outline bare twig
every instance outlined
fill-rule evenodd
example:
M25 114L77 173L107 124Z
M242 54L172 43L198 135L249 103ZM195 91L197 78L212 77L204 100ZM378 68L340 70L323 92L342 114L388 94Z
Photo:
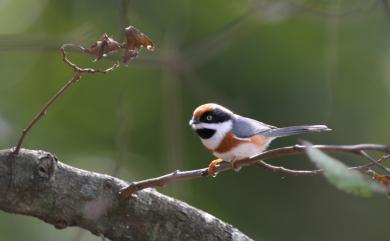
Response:
M75 64L70 61L67 57L66 51L65 51L64 47L61 47L62 57L63 55L63 61L71 68L77 73L80 73L80 75L84 73L88 73L92 74L99 73L105 74L114 70L119 67L119 63L117 62L116 62L110 67L106 69L102 70L90 68L81 68Z
M285 167L272 165L268 163L261 160L255 165L257 165L264 168L265 169L274 172L281 172L290 175L295 176L310 175L308 176L315 175L316 175L322 172L322 170L321 169L309 170L297 170L286 168Z
M387 155L383 156L379 159L378 160L372 157L367 153L364 151L360 151L361 155L367 159L372 162L372 166L376 165L377 166L384 170L387 174L390 174L390 169L382 164L381 162L390 158L390 155Z
M99 70L91 68L81 68L79 67L68 59L65 50L63 45L61 48L61 50L64 62L73 69L75 73L73 77L54 95L49 99L43 107L34 117L24 130L23 130L21 135L13 152L16 156L18 154L23 143L25 138L34 125L46 114L48 110L51 106L70 86L75 83L81 78L82 74L87 73L93 74L98 73L102 73L104 74L112 71L120 65L118 63L114 63L111 67L104 70Z
M266 169L273 172L278 172L283 173L294 176L311 176L319 174L323 172L324 171L320 169L310 170L299 170L289 169L282 166L276 166L260 160L257 164L257 165ZM368 170L373 166L378 164L384 166L380 163L386 160L390 157L390 155L386 155L381 157L381 158L377 160L373 159L370 163L363 165L351 167L348 168L350 169L365 170Z
M71 85L81 78L81 74L77 71L74 76L47 102L41 110L41 111L37 113L31 121L24 130L23 130L21 135L14 150L13 154L17 155L19 152L25 138L28 133L34 125L38 122L40 118L44 116L49 108L68 88Z
M236 168L254 165L259 165L275 172L281 172L293 175L314 175L320 173L322 170L293 170L282 167L273 166L263 161L264 160L271 159L279 157L290 156L304 153L307 147L303 145L292 146L279 148L266 151L256 156L249 158L236 161L234 167ZM151 187L162 186L180 180L186 180L204 177L208 176L208 168L196 169L198 170L182 171L178 170L168 174L158 177L135 182L132 183L127 187L121 190L120 195L124 198L129 198L134 193L140 190ZM350 153L358 156L362 156L361 151L374 151L387 154L390 154L390 146L374 144L360 144L358 145L314 145L314 147L325 152L334 153ZM233 166L229 163L222 163L215 168L215 172L220 172L233 169ZM353 169L366 169L375 163L370 163L366 165L351 167ZM380 159L376 162L380 162L384 160Z

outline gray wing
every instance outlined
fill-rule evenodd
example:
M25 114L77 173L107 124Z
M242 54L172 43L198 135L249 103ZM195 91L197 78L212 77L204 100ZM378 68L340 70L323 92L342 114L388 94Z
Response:
M276 128L277 127L271 126L253 119L248 118L237 115L236 114L233 120L233 132L237 137L242 138L248 138L265 131Z

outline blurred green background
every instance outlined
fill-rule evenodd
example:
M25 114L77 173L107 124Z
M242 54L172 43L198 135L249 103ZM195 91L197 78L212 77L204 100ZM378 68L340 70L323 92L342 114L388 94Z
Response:
M129 181L153 177L178 169L184 170L204 167L213 159L187 124L194 107L207 102L220 103L241 114L278 126L301 124L326 124L335 130L329 133L289 137L275 141L271 147L295 144L299 138L322 144L388 143L390 116L390 15L387 1L332 1L178 0L157 1L137 0L110 1L94 0L83 1L77 0L0 0L0 144L3 149L13 146L22 130L49 97L54 93L72 76L72 72L62 61L58 49L62 44L71 42L88 46L105 32L120 41L123 27L128 24L134 25L153 39L157 47L155 52L141 51L141 57L129 65L107 75L86 75L61 98L28 136L24 147L49 151L56 154L63 162L88 170L111 174ZM390 206L385 197L360 198L343 193L328 184L323 177L292 177L252 167L236 172L221 173L218 177L176 183L158 190L208 212L235 226L255 240L296 240L305 241L352 240L356 241L377 240L389 240ZM53 240L96 241L101 239L74 227L60 231L34 218L0 212L0 240ZM271 162L293 168L314 168L304 155ZM343 156L342 160L349 165L358 163L350 156ZM88 60L77 58L82 66L96 66ZM110 61L104 61L98 66L109 66Z

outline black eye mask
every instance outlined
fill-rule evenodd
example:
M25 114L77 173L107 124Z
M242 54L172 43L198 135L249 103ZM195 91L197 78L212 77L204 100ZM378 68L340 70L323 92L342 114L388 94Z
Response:
M200 138L204 139L208 139L212 137L215 134L216 130L204 128L200 129L197 129L196 132L200 137Z
M199 119L200 122L207 123L221 123L226 121L232 119L232 118L231 114L221 110L221 109L218 109L218 108L211 111L208 111L202 114L202 115Z

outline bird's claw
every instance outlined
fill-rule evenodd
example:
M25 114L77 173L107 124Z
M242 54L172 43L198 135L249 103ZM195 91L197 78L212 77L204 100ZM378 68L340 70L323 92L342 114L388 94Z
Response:
M224 160L221 159L216 159L214 160L209 164L207 172L208 174L209 175L213 177L216 177L218 173L218 172L215 171L216 166L221 162Z
M238 160L235 159L230 162L232 168L235 172L239 172L240 171L242 167L238 166L236 162Z

